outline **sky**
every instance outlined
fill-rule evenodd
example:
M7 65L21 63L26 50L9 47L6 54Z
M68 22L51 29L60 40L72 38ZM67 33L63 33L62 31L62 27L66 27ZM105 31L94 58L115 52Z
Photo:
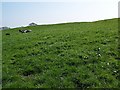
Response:
M54 24L59 23L76 22L84 22L101 20L106 19L117 18L118 16L118 1L120 0L78 0L68 0L65 1L61 0L56 1L54 0L33 0L2 0L2 2L0 4L0 9L1 7L0 13L3 13L1 14L0 15L0 28L1 26L14 27L26 26L28 25L32 22L39 24L39 25L44 24Z

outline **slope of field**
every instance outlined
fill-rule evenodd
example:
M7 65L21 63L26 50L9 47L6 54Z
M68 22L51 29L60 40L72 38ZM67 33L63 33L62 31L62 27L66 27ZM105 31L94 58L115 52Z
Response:
M3 88L88 88L88 87L92 88L96 87L101 88L113 88L120 87L118 84L119 83L118 74L118 62L119 58L118 53L118 19L111 19L109 20L105 20L94 22L69 23L64 24L46 25L23 27L22 29L31 29L33 32L25 33L20 33L18 30L22 28L11 29L2 31L2 57L3 77Z

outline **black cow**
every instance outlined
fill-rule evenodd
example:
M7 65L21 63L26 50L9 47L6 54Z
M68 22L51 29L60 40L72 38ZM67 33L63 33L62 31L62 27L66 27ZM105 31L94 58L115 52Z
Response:
M19 30L19 32L23 33L27 33L33 31L31 30Z

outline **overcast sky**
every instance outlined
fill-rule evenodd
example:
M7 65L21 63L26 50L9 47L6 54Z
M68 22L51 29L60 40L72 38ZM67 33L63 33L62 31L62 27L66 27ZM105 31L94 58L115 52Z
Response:
M59 0L55 2L55 0L31 0L35 2L30 2L30 0L6 0L2 0L2 1L0 4L1 10L0 10L2 14L0 14L0 18L3 21L0 20L0 26L17 27L21 26L25 26L32 22L34 22L38 24L45 24L58 23L75 22L92 21L107 19L116 18L118 17L118 1L120 0L78 0L68 0Z

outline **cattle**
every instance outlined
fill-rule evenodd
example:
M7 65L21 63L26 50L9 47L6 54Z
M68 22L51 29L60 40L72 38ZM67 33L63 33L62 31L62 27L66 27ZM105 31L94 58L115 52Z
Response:
M19 32L23 33L27 33L33 31L31 30L19 30Z
M6 33L6 35L10 35L10 33Z

